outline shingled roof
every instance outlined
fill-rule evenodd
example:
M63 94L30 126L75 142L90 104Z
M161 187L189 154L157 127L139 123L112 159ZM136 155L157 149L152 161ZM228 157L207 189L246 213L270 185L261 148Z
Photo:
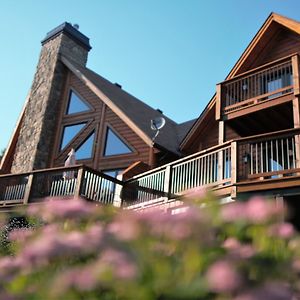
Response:
M90 81L104 94L129 118L134 122L137 127L151 140L155 133L150 126L150 120L154 118L163 116L165 118L166 122L165 126L163 127L155 141L156 146L161 147L180 156L179 145L182 139L193 124L195 120L190 121L180 124L177 123L160 112L125 91L119 86L111 82L88 68L76 64L72 62L72 63L78 71Z

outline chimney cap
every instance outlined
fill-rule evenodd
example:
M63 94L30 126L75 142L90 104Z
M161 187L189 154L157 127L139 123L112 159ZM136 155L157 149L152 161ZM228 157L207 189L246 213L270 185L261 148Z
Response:
M63 23L47 33L46 37L41 41L42 45L46 44L49 40L51 40L59 35L59 34L64 33L77 42L84 48L89 51L92 47L91 47L89 42L89 38L87 37L79 31L78 30L78 29L67 22Z

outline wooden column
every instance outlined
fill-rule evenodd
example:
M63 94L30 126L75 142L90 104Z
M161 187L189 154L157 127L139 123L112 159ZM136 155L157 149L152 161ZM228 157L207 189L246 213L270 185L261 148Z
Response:
M231 183L234 184L237 182L237 142L232 142L231 145Z
M216 87L216 112L215 117L216 115L216 120L220 120L221 118L221 106L222 108L221 103L221 84L217 84Z
M293 100L293 114L294 128L300 128L300 111L299 107L300 85L300 80L299 73L300 75L299 68L299 59L298 55L294 55L292 58L293 81L295 98ZM299 135L295 135L295 141L296 167L299 168L300 166L300 139Z
M122 206L122 200L121 196L123 187L121 184L116 183L114 195L113 206L120 207ZM117 174L117 179L121 181L123 181L123 176L124 175L120 174L118 176Z
M76 188L75 189L74 193L74 197L80 197L81 195L81 189L83 184L84 176L84 168L82 167L80 167L78 171L77 180Z
M93 163L93 167L95 170L99 170L100 160L100 158L104 150L105 138L105 129L106 129L104 125L105 119L106 106L103 102L103 104L101 112L101 118L96 130L95 143L96 143L95 148L95 157Z
M221 181L223 180L223 167L224 165L223 160L224 162L223 155L223 151L219 151L218 154L218 180ZM225 135L225 126L224 121L219 120L221 121L218 122L219 128L218 139L218 143L219 145L224 143Z
M300 93L300 80L299 73L300 75L299 66L299 59L298 55L294 55L292 58L292 62L293 78L294 92L295 96L299 95Z
M171 178L171 167L169 164L166 168L165 173L164 190L165 194L166 194L168 199L170 199L171 194L170 191L171 182L170 184Z
M153 146L149 148L149 165L151 169L155 168L156 167L156 163L155 150L154 146Z
M300 111L299 98L296 96L293 100L293 114L294 128L300 128ZM300 168L300 137L297 133L297 135L295 135L295 146L296 164L296 168Z
M25 191L23 202L24 205L25 203L25 205L29 203L31 190L33 180L33 176L35 175L31 174L30 174L28 178L28 180Z

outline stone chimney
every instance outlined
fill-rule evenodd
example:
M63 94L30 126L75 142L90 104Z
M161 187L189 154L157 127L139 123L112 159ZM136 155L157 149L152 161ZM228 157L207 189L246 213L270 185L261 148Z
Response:
M49 167L49 160L53 151L52 147L57 127L57 122L58 114L61 104L61 97L67 74L67 69L60 60L61 55L65 57L69 60L81 65L85 65L87 61L88 53L91 48L89 43L89 39L69 23L65 22L48 33L42 41L42 47L36 71L25 110L17 143L11 170L12 173L28 172L37 169L41 169Z

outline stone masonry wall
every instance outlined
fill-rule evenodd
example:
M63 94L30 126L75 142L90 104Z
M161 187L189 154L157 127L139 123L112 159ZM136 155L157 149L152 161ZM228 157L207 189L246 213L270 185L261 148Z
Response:
M49 160L53 150L52 147L57 128L57 119L60 106L61 95L63 88L67 72L66 68L58 58L61 54L71 60L83 65L86 65L88 51L79 45L66 35L62 33L53 39L48 41L42 48L37 68L31 88L29 100L25 110L25 114L17 144L11 171L13 173L28 172L37 169L41 169L49 167Z

